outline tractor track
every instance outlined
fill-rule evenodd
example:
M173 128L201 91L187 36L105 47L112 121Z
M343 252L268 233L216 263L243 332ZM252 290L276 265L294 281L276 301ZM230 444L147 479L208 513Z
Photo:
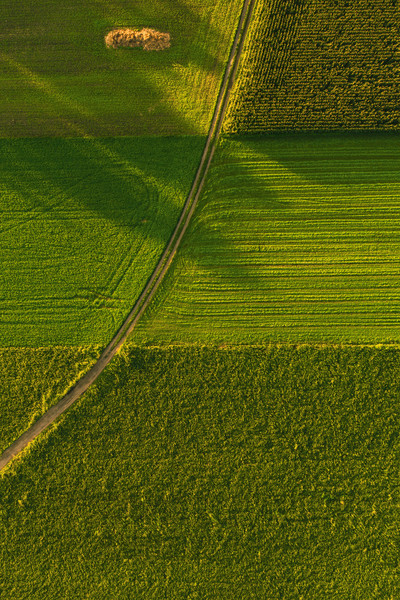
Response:
M246 36L256 0L244 0L242 10L216 104L207 139L198 169L180 217L167 245L159 261L146 285L131 311L118 331L103 351L98 360L82 378L54 405L49 409L27 430L0 455L0 470L3 469L77 400L81 397L84 393L97 379L121 347L133 330L158 289L178 249L196 208L213 157L217 146L232 87L234 83Z

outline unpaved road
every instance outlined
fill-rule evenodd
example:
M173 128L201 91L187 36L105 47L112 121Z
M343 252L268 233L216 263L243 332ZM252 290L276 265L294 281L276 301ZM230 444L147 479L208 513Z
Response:
M256 0L244 0L243 7L222 83L218 96L206 143L196 175L179 220L165 249L153 273L136 303L122 326L104 350L96 363L69 391L66 395L47 411L0 456L0 471L41 433L46 429L80 397L99 376L110 362L135 327L138 321L154 296L165 275L175 255L191 219L197 204L217 145L229 99L231 89L235 79L246 36Z

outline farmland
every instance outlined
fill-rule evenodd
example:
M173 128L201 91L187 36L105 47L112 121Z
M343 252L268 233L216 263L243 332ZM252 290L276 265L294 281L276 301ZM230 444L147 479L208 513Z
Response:
M156 263L177 219L191 184L204 142L203 137L141 138L103 139L40 139L1 140L0 178L2 262L0 310L3 315L0 326L0 345L34 346L71 344L81 345L107 342L125 317Z
M397 129L400 123L398 9L397 0L258 0L224 132L264 135L229 135L220 141L189 228L157 293L131 337L88 391L0 474L0 597L9 600L150 600L280 600L395 600L400 588L399 552L400 366L400 156L396 132L293 132L297 130ZM179 217L200 158L243 0L56 1L4 0L0 7L0 230L2 268L0 278L0 453L66 392L93 365L134 304L154 268ZM121 33L126 28L157 28L152 43L163 41L164 51L153 52L121 45L151 43L136 31Z
M194 341L203 343L338 342L374 343L399 341L400 292L398 282L400 263L400 160L397 137L389 134L293 134L224 140L214 160L201 204L183 244L158 296L132 337L138 343L168 343Z
M259 1L243 60L241 77L237 81L235 97L226 126L227 132L252 133L277 130L362 129L398 130L400 126L400 92L399 9L397 0L291 0L287 2L275 0L269 2Z
M400 451L398 432L400 385L400 357L398 348L302 347L271 348L130 348L118 357L80 405L76 405L53 433L40 441L32 452L6 472L0 482L0 529L1 533L0 594L8 600L57 598L136 599L231 598L316 599L329 597L379 600L395 597L399 586L398 527L400 499L397 482Z
M21 0L16 11L14 2L5 1L0 7L1 35L5 43L0 55L0 194L2 262L0 281L0 346L88 345L106 343L129 311L153 269L171 233L190 188L199 160L241 6L239 0L232 3L227 17L223 2L152 2L140 7L124 0L116 5L94 1L65 3L53 0L33 6L26 0ZM171 47L164 52L107 48L103 36L114 27L126 25L139 28L152 25L171 35Z
M19 0L17 8L14 0L3 0L0 9L0 137L82 136L177 135L206 134L242 3L241 0L231 0L227 11L225 0L155 0L141 3L123 0L116 3L97 0L43 1ZM171 48L164 52L148 52L126 49L112 50L105 46L104 37L111 29L122 27L153 27L171 34Z
M99 354L99 348L53 347L46 348L0 348L0 454L40 416L65 393L68 388L95 362Z

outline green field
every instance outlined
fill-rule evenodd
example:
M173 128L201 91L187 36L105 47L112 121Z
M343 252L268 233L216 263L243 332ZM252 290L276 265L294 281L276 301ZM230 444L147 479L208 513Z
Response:
M400 258L400 158L398 137L394 135L364 134L356 135L339 134L282 135L224 140L214 160L201 203L187 236L156 300L145 315L133 337L138 342L164 343L195 341L204 343L339 342L381 343L400 340L400 293L399 280Z
M400 588L400 491L397 483L400 457L400 152L397 132L300 133L294 130L398 130L400 122L399 6L396 0L258 0L224 127L226 133L265 134L224 137L218 146L196 211L165 279L130 339L90 389L0 474L0 599L14 600L397 600ZM157 263L179 217L199 163L243 0L84 0L3 0L0 6L0 315L0 454L91 367L128 314ZM171 48L163 52L105 48L104 37L111 29L152 27L171 34Z
M95 361L99 355L100 349L96 347L87 348L65 347L50 347L46 348L0 348L0 454L16 439L40 416L64 394Z
M140 6L127 0L115 4L93 0L87 2L51 0L34 5L28 0L17 3L6 0L0 7L0 37L5 42L0 52L0 197L2 261L0 280L0 346L28 346L105 344L128 313L157 262L179 216L197 168L242 3L235 0L228 11L223 1L153 1ZM172 35L171 48L164 52L106 48L103 37L111 28L153 26Z
M72 137L84 135L99 136L206 134L242 4L241 0L230 0L228 9L225 0L153 0L149 2L82 0L47 0L34 3L30 0L1 0L0 13L0 137L65 136ZM163 52L147 52L129 49L110 50L105 47L104 37L111 29L121 27L152 27L171 34L171 48Z
M398 482L399 454L400 349L348 348L250 348L246 349L185 348L129 349L118 358L81 403L74 406L57 430L38 443L33 451L11 468L0 481L0 595L8 600L87 599L233 599L237 598L379 600L395 599L400 585L398 528L400 500Z
M179 137L115 138L92 140L86 139L25 139L0 141L0 188L2 260L2 271L0 277L0 345L24 346L105 344L110 339L130 310L154 267L177 220L191 184L204 143L204 137Z
M400 63L399 40L400 14L397 0L259 0L248 38L231 108L225 128L230 133L257 133L276 130L400 129Z

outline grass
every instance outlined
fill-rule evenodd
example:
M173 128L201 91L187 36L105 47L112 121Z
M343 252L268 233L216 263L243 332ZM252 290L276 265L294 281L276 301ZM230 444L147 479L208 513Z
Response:
M99 353L99 348L54 347L46 348L0 348L0 454L40 416L64 394L69 387L73 385L82 373L88 370L98 357Z
M0 345L7 346L89 345L107 343L130 310L156 263L179 215L192 181L204 143L204 137L169 137L87 139L25 139L0 141L0 187L2 262L0 281Z
M388 600L395 597L400 584L398 530L400 498L397 482L400 453L399 437L400 357L398 348L302 347L205 348L127 349L109 368L82 403L75 405L53 434L45 437L4 475L0 483L1 593L8 600L58 598L128 599L251 598Z
M225 0L154 0L147 2L81 0L46 0L32 4L31 0L19 0L17 11L14 0L2 0L0 11L2 49L0 53L0 137L68 136L87 135L101 137L113 136L206 134L242 4L241 0L231 0L228 11ZM152 27L171 34L171 48L164 52L123 49L116 50L105 48L104 36L112 29L121 27Z
M400 297L398 276L400 265L400 190L398 136L371 134L349 135L342 134L298 135L294 134L255 138L226 139L221 145L213 163L201 203L177 257L153 306L149 308L133 338L138 343L168 343L194 341L204 343L333 342L387 343L400 341L399 319Z
M399 15L397 2L392 0L307 0L269 1L259 0L243 57L241 74L238 80L225 131L244 133L257 133L276 130L363 129L400 129L400 56L398 44Z

